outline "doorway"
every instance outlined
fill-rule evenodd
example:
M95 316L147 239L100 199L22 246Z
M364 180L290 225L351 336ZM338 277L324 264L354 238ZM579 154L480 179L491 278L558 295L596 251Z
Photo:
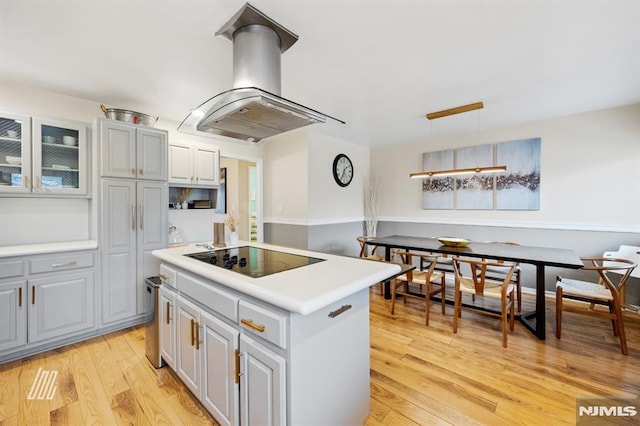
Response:
M238 215L239 221L238 235L240 240L258 242L263 242L262 221L262 159L220 157L220 167L225 173L224 191L218 191L225 196L226 215L232 211Z

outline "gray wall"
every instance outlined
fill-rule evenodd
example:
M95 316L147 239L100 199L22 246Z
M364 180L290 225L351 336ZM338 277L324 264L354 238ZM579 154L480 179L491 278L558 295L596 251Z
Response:
M530 246L573 249L581 257L597 257L602 255L604 251L615 251L622 245L640 246L640 234L613 232L487 226L401 222L382 222L378 223L378 236L404 235L428 237L451 236L467 238L473 241L511 241ZM359 222L344 223L312 226L265 223L265 242L274 244L348 256L358 256L359 246L355 238L363 233L363 223ZM545 271L546 291L555 291L555 279L558 275L581 279L592 279L591 273L561 268L547 267ZM630 278L627 287L627 303L640 305L640 279ZM531 265L522 264L523 275L522 280L524 287L535 288L535 268Z
M460 237L478 241L511 241L530 246L573 249L581 257L601 257L604 251L617 251L620 245L627 245L640 246L640 234L612 232L573 230L503 227L468 225L442 224L397 222L379 222L378 227L378 236L399 235L405 235L429 237L448 236ZM587 279L592 276L583 271L579 271L560 268L546 267L545 274L547 291L555 291L555 279L557 275L575 278ZM640 301L640 279L631 278L627 285L627 303L638 305ZM535 267L523 264L523 287L535 288Z

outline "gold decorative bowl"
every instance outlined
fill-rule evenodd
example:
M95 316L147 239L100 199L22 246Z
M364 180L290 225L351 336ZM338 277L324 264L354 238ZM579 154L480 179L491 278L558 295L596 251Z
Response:
M467 247L471 242L471 240L466 239L462 238L450 237L437 237L438 241L442 243L443 245L451 247Z

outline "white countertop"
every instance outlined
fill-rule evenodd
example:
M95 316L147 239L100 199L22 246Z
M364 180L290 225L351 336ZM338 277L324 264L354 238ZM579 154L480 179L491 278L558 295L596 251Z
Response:
M65 252L70 251L95 249L99 246L96 240L83 240L81 241L61 242L37 244L7 246L0 246L0 258L7 257L29 255L47 253Z
M291 312L306 315L399 273L400 265L342 256L259 243L240 242L237 246L251 246L325 259L325 261L257 278L250 277L184 256L184 254L207 251L204 247L190 245L168 249L155 250L151 253L161 260L228 287Z

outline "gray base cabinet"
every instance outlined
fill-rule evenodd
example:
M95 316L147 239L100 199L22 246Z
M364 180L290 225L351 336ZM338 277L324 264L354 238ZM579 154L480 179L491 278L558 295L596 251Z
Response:
M82 251L8 258L0 261L0 363L14 352L38 348L40 344L52 344L59 340L95 330L96 326L95 297L95 251Z

